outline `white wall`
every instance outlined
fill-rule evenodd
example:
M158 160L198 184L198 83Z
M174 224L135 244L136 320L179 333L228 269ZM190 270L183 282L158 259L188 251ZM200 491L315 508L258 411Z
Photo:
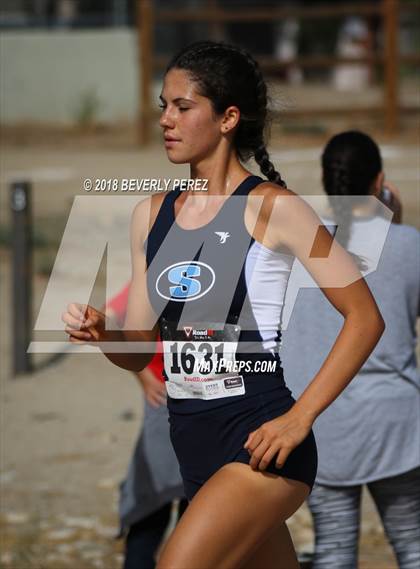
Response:
M41 30L3 31L0 36L0 121L4 124L27 120L34 121L69 123L75 122L78 108L88 92L95 91L98 99L97 119L106 122L121 120L134 120L137 113L138 73L137 56L137 42L135 33L131 29L74 31L70 30L47 31Z

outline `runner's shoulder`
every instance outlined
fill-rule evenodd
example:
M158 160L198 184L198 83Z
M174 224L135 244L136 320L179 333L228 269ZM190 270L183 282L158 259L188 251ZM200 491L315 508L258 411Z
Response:
M298 197L298 194L288 188L285 188L272 182L267 181L257 185L249 194L250 196L263 197L263 202L261 206L261 200L250 200L249 205L251 210L260 211L263 216L267 215L267 216L271 215L274 205L278 209L282 210L291 205L291 200L286 200L287 197Z
M138 202L134 208L132 216L132 222L134 227L137 227L143 238L144 241L156 220L159 211L161 207L166 194L160 193L145 198Z
M284 187L269 181L264 181L251 190L250 195L261 195L270 199L276 199L277 197L296 196L298 195L295 192L288 188L284 188Z

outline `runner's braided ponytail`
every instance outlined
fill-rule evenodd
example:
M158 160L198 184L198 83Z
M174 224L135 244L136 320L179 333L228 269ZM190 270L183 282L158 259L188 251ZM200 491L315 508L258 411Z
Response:
M336 223L340 230L337 235L337 239L343 247L347 247L351 233L351 229L353 218L353 206L361 202L372 193L372 184L382 169L382 160L378 146L368 135L358 131L346 131L332 137L325 147L322 156L323 185L333 212ZM361 269L367 268L365 261L359 256L352 254ZM353 195L353 200L345 199Z

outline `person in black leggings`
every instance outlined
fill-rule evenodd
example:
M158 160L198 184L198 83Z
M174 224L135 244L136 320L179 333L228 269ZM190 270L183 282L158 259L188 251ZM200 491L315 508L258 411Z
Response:
M125 552L124 569L154 569L156 552L167 528L170 520L172 508L172 503L167 503L159 509L143 519L133 524L130 528L126 538ZM179 518L185 510L188 504L188 500L183 500L179 503L177 517Z

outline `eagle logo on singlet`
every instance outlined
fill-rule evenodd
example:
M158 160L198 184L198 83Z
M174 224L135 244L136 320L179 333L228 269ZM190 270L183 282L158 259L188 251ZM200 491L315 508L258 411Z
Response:
M156 292L163 298L177 302L185 302L199 299L209 292L215 283L215 272L208 264L197 261L184 261L172 265L166 268L161 272L156 281Z
M220 240L219 244L223 244L226 243L227 238L230 237L230 233L228 232L222 232L215 231L217 232L213 232L220 238Z

